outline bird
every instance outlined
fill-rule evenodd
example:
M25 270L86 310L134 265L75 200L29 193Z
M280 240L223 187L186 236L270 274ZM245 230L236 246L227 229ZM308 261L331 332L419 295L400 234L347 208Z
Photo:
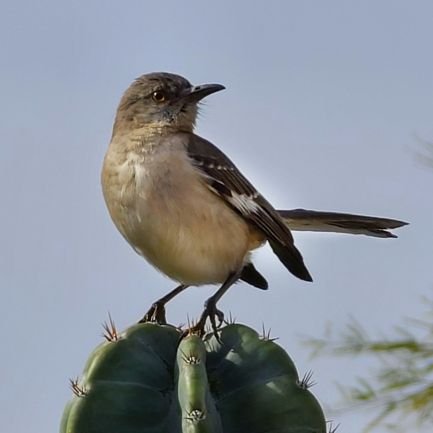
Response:
M203 332L208 319L215 332L225 316L217 307L217 303L229 288L240 280L260 289L268 289L268 282L252 263L251 252L267 243L274 253L292 275L309 283L312 278L294 241L291 231L301 230L358 234L382 238L397 237L390 231L408 223L394 219L302 209L278 210L257 190L223 151L194 132L199 106L203 98L225 89L221 84L192 85L186 78L176 74L164 72L152 72L135 79L122 96L115 116L110 144L104 158L101 177L103 194L111 218L121 234L136 252L162 273L178 283L176 288L153 303L141 321L166 322L165 304L190 286L219 285L218 290L206 300L202 314L194 326L197 332Z

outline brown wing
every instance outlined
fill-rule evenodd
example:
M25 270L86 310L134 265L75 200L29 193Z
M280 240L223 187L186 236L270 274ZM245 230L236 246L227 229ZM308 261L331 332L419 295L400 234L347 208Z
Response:
M313 281L305 265L301 254L295 246L291 232L278 213L272 206L253 186L242 174L226 155L210 142L192 134L187 134L186 149L193 163L202 173L209 188L216 194L229 206L265 234L274 252L289 271L302 280Z

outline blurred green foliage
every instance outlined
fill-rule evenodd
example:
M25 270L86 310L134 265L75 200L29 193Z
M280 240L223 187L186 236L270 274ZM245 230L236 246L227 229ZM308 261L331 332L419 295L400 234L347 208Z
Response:
M378 427L384 427L394 431L414 431L414 427L426 427L431 425L433 432L433 300L423 299L428 309L424 319L406 319L401 326L395 326L391 337L374 337L368 334L359 323L353 320L342 333L337 334L329 328L321 338L308 338L305 343L312 348L312 355L350 356L376 358L377 367L369 377L358 378L356 384L352 386L339 385L344 401L342 411L358 409L369 409L374 415L363 431L371 431Z

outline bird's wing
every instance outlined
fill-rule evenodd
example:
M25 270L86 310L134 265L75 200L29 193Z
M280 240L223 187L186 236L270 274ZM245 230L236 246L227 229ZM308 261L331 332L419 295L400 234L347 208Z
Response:
M326 232L331 232L355 234L361 234L369 236L385 238L394 238L398 236L388 231L409 224L405 222L387 218L375 217L333 212L328 212L300 209L293 209L291 210L279 210L277 211L284 220L291 230Z
M299 278L308 281L313 281L303 261L302 256L295 246L293 238L288 227L274 208L253 186L242 174L228 157L209 141L193 134L187 134L187 139L185 144L187 152L192 162L202 175L209 189L217 195L228 205L249 222L265 234L273 250L289 271Z

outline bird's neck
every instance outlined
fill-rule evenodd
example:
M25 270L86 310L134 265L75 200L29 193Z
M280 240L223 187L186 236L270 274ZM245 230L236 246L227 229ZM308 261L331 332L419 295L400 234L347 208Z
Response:
M116 120L113 125L112 138L113 139L117 136L123 135L134 136L139 136L150 139L177 133L182 132L192 133L194 129L194 125L190 123L185 123L181 124L175 123L159 122L147 123L145 124L132 120L128 122Z

